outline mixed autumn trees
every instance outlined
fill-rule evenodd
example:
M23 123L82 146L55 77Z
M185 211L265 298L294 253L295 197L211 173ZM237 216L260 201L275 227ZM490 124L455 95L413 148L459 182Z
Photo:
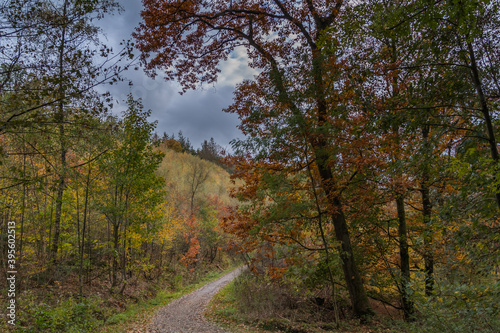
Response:
M205 3L194 1L145 1L145 10L142 14L144 20L135 36L151 74L155 68L166 70L167 78L176 78L186 89L195 87L199 82L210 83L216 80L219 62L226 59L236 47L246 47L250 60L250 66L260 69L262 73L258 78L261 88L256 91L254 82L246 82L237 87L240 93L232 110L245 120L258 117L263 121L252 124L257 132L249 131L245 134L254 135L273 131L273 118L283 117L287 127L293 122L294 137L288 138L291 142L303 140L315 164L321 187L327 199L328 210L324 212L334 226L345 276L354 309L358 316L371 313L359 270L355 261L344 210L341 188L341 180L333 171L337 152L332 151L331 109L336 108L343 97L340 92L334 97L325 91L329 83L330 67L340 67L335 56L325 57L320 48L319 39L336 23L343 1L315 4L311 2L294 3L275 1L266 3L247 1ZM282 147L277 144L262 148L271 150L269 154L278 154ZM250 99L248 91L261 95L259 100ZM269 135L269 140L274 143L285 138ZM286 155L281 158L292 159Z
M246 48L250 67L258 69L260 74L236 87L234 103L226 111L238 114L241 120L240 128L248 139L234 143L238 156L233 159L236 177L245 181L235 195L241 200L241 208L225 221L225 229L241 238L247 251L268 244L279 244L295 251L297 247L320 254L315 259L331 267L331 249L336 248L354 312L359 316L372 314L366 291L368 286L371 296L380 299L375 290L390 290L400 297L405 316L409 320L414 316L411 296L422 272L425 294L432 297L436 289L436 271L458 259L450 255L449 233L458 228L472 232L471 227L477 222L498 238L498 38L498 3L494 1L369 1L365 3L337 1L199 1L145 0L142 23L135 34L147 70L153 76L161 70L167 79L177 79L185 90L216 81L220 64L237 48ZM329 277L330 283L335 291L335 277ZM498 246L489 249L498 255ZM469 218L458 218L464 211Z
M58 178L54 199L55 207L51 229L50 260L52 267L57 264L63 221L64 196L72 169L76 168L74 156L84 151L75 149L76 145L80 147L87 136L81 133L81 128L91 129L105 112L102 101L92 88L99 84L115 80L119 71L117 67L97 64L95 58L99 54L105 62L110 55L105 46L99 44L97 37L99 30L92 24L92 20L101 18L104 13L113 10L118 5L111 1L97 2L83 1L8 1L3 4L2 11L3 24L2 29L2 53L5 59L3 76L5 80L2 91L2 135L17 138L22 146L22 154L39 154L48 165L47 174L54 172ZM18 180L24 187L34 180L26 174L25 160Z
M244 48L258 75L238 85L233 103L226 111L238 114L246 139L234 142L235 156L228 158L237 188L233 192L241 206L228 207L226 172L208 161L221 164L220 149L212 139L195 151L185 136L157 138L140 101L129 98L122 120L106 112L106 98L92 89L101 83L116 80L121 68L112 65L110 49L98 42L98 29L91 23L117 7L112 1L7 1L2 5L0 94L2 109L0 128L1 156L0 198L2 230L12 218L18 222L19 256L25 276L38 283L56 283L68 272L77 273L80 296L94 280L106 280L112 293L122 293L141 276L148 281L165 275L179 263L190 272L217 259L225 240L220 228L235 236L242 251L253 252L252 262L263 261L272 280L293 274L329 285L338 324L337 296L346 289L356 316L371 316L369 297L402 309L407 321L435 305L452 308L462 301L475 305L464 314L489 324L487 316L498 315L498 283L490 282L498 276L500 187L498 142L499 118L499 1L387 1L345 2L341 0L259 1L144 0L143 21L135 34L146 70L153 76L161 70L168 79L177 79L185 90L216 81L220 64L237 48ZM5 242L0 238L0 253L5 256ZM126 50L116 57L129 58Z
M75 298L75 308L88 306L87 301L94 297L95 287L116 297L136 293L138 284L182 284L182 274L190 281L216 266L221 267L228 263L224 250L225 239L217 225L224 207L232 201L226 191L229 181L228 173L207 159L215 161L218 147L213 140L203 146L204 160L182 150L188 140L154 140L155 123L149 120L151 112L143 109L142 102L129 95L125 103L126 109L121 115L110 112L111 100L109 94L101 94L95 87L116 82L133 57L127 47L116 54L100 41L101 33L95 22L116 10L119 5L112 1L48 0L18 1L4 1L0 8L0 241L1 272L6 275L8 246L6 234L8 223L16 222L16 262L19 311L18 324L28 329L62 331L55 322L44 322L50 311L58 312L53 302ZM42 313L43 302L55 308ZM62 288L53 294L50 290L55 286ZM7 330L6 323L1 322L0 330Z

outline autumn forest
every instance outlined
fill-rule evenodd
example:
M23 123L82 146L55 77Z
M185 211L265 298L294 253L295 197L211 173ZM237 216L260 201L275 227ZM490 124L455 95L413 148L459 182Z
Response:
M142 0L141 22L120 51L108 47L96 22L121 13L120 3L113 0L6 0L0 6L0 318L0 331L33 332L147 332L143 325L158 308L237 267L244 266L243 272L212 299L204 316L233 332L497 332L500 325L500 6L499 0L304 0L296 1L216 0ZM221 75L221 65L237 51L245 51L248 66L259 73L235 86L232 104L220 112L237 115L242 136L225 149L209 137L197 148L182 132L160 133L141 99L130 93L121 103L125 111L117 112L116 99L106 88L126 82L129 68L179 84L181 94L215 84Z

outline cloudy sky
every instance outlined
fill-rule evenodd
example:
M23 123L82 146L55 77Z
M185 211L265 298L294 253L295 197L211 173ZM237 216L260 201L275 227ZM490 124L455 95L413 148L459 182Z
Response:
M154 80L146 76L141 69L137 71L130 70L124 75L134 83L130 88L127 84L105 87L111 92L115 99L120 102L115 111L119 112L125 108L124 101L128 93L132 92L135 98L141 98L146 109L152 109L152 120L158 120L157 131L160 135L164 132L170 135L182 131L184 135L190 139L194 147L198 148L203 140L207 140L213 137L217 143L229 149L229 142L236 137L241 137L241 133L236 127L238 120L235 115L225 113L221 111L232 102L234 86L245 78L252 78L255 72L246 65L246 54L244 50L237 50L225 63L221 64L221 72L218 83L214 86L205 86L202 90L190 91L182 95L179 94L180 88L176 82L166 82L160 75ZM142 2L138 0L118 0L124 11L104 18L99 24L103 29L105 36L103 40L107 45L113 46L114 51L120 49L119 43L125 39L131 39L131 34L138 25L141 19Z

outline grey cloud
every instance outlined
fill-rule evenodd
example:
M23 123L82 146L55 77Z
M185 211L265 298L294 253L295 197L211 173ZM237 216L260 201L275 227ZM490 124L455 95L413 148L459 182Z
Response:
M225 113L221 110L231 103L233 96L234 86L246 78L250 78L257 73L247 66L247 59L245 50L241 49L235 51L228 60L220 65L221 71L218 83L214 86L202 90L190 91L183 95L179 95L180 88L176 83L163 80L160 75L154 80L146 76L142 70L137 71L129 70L124 76L132 81L133 85L129 87L126 83L103 87L99 90L108 89L115 99L119 101L114 112L121 112L126 106L123 102L126 98L127 94L131 92L135 98L141 98L145 108L152 110L151 120L158 120L157 132L170 134L182 131L185 136L189 138L195 147L199 147L204 140L212 137L222 146L229 147L229 143L232 139L243 136L237 128L238 120L235 115ZM134 0L119 1L124 10L121 14L116 13L107 17L99 23L107 38L108 42L115 50L119 50L119 43L124 39L131 39L131 34L140 22L141 1Z

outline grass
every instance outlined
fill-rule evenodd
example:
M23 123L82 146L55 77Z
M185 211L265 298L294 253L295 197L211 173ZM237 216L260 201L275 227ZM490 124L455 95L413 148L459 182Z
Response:
M217 279L236 268L231 267L221 272L210 272L202 278L198 282L184 287L174 292L160 291L155 297L145 301L140 301L139 303L128 306L126 310L120 313L114 315L107 319L100 332L105 333L119 333L131 331L144 331L149 324L155 312L162 307L168 304L172 301L201 287Z
M234 280L219 290L219 291L212 299L207 307L206 316L220 325L226 328L230 328L233 333L250 333L265 332L258 328L249 325L245 319L239 315L236 295L235 294L235 282Z
M267 318L263 318L259 319L254 316L249 316L241 306L237 288L239 288L238 282L232 281L218 292L212 299L208 306L206 314L212 320L235 333L258 333L275 332L306 333L323 332L325 331L310 325L305 324L297 325L284 318L278 318L272 315ZM266 307L271 306L271 304L267 304ZM269 303L269 299L264 302Z

